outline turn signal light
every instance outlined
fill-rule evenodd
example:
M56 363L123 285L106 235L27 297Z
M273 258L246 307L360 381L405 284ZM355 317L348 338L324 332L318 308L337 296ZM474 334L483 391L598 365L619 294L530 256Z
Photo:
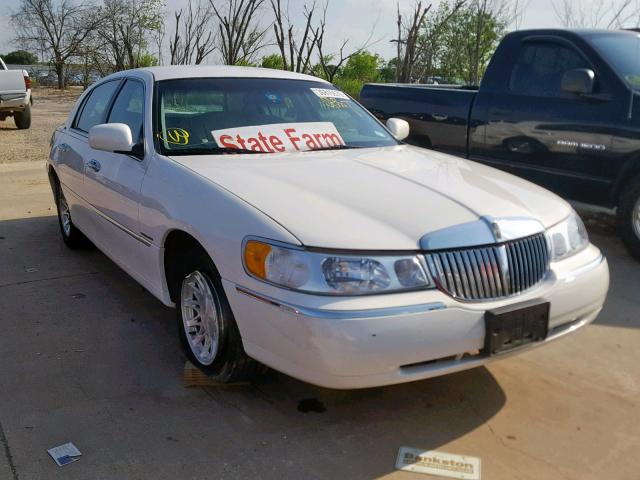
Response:
M245 265L248 271L255 276L261 279L266 279L266 261L267 257L271 251L271 246L267 244L253 240L249 240L245 245L244 256Z

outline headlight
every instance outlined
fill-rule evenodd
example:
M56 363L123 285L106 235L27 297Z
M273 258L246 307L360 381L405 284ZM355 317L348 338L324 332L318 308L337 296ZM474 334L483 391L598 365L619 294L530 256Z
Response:
M376 256L347 255L307 251L300 248L251 239L245 242L243 254L244 265L247 273L260 280L282 287L310 293L334 295L357 295L394 292L430 288L434 287L420 257L416 255L394 256L390 255Z
M564 221L551 228L547 232L551 246L551 261L556 261L564 259L579 252L588 246L589 242L587 231L582 221L577 213L574 210L569 217Z

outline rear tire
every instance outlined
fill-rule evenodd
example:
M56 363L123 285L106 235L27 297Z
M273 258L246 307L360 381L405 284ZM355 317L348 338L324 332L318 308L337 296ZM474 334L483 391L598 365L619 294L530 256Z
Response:
M55 186L56 205L58 214L58 221L63 241L70 249L79 249L86 248L92 244L90 242L86 237L73 223L69 206L63 192L60 184L56 181Z
M15 124L18 129L26 129L30 128L31 124L31 105L27 104L25 108L22 112L18 112L14 113L14 120Z
M621 195L618 211L618 219L621 236L626 247L631 255L640 261L640 177L636 177L629 182L624 189Z
M222 383L230 383L251 380L265 370L264 366L247 356L244 350L239 330L222 286L220 276L212 261L204 252L192 251L180 263L180 270L176 276L173 290L176 294L177 324L181 346L185 354L194 365L216 381Z

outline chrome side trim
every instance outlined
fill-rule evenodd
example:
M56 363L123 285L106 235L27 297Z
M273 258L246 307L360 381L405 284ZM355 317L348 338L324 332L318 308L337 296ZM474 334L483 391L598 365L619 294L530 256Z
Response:
M372 318L379 318L410 314L423 313L447 308L445 304L441 302L434 302L426 304L359 310L332 310L304 307L286 303L258 293L254 291L236 285L236 291L259 301L281 309L287 312L308 317L330 320L350 320Z
M125 233L142 243L146 246L151 246L153 243L146 238L132 231L126 227L110 217L99 210L91 204L89 204L92 210L98 215Z

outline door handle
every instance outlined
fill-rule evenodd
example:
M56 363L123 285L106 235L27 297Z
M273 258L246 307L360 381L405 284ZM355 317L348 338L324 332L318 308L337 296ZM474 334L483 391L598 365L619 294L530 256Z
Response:
M434 113L436 114L432 114L432 116L435 120L440 121L444 121L448 119L448 116L444 114L440 114Z
M93 159L86 163L86 167L96 172L99 172L101 168L101 164L97 160Z

